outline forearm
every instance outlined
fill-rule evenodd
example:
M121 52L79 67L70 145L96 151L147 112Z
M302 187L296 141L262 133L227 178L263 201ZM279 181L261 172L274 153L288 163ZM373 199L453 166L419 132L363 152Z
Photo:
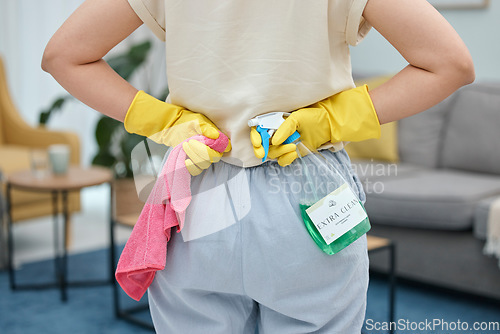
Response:
M473 79L469 72L455 73L436 73L428 71L409 65L392 78L385 83L370 91L369 93L381 124L398 120L418 113L428 109L446 98L463 85L470 83Z
M138 90L131 85L116 73L103 59L97 61L85 64L71 64L54 60L54 64L47 69L50 73L70 94L90 107L108 116L123 122L127 110Z

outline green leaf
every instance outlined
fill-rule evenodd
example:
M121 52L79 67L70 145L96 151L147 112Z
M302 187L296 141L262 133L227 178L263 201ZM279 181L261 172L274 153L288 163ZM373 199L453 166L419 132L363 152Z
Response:
M122 77L127 81L132 75L145 61L151 47L151 41L146 41L141 43L133 45L126 53L114 56L107 59L107 63Z
M112 135L117 128L122 127L122 123L116 120L106 116L103 116L98 122L96 126L95 135L97 143L100 148L109 147L111 144Z
M67 99L71 98L71 96L64 96L66 97L61 97L55 100L52 106L52 109L61 109L63 105Z
M109 151L105 150L100 150L93 159L92 162L93 165L98 165L111 168L112 167L113 167L116 162L116 161L115 157L111 155Z
M39 116L39 125L43 125L47 124L48 121L50 117L50 113L47 111L42 111Z
M123 176L126 177L133 177L132 160L131 153L134 148L139 144L145 140L145 137L139 135L133 134L127 134L123 138L120 144L121 149L123 156L123 162L126 170Z
M162 101L165 101L169 94L169 87L167 86L160 94L157 98Z
M39 125L46 125L48 122L52 114L58 111L62 110L63 107L66 101L73 99L74 98L70 95L65 95L67 96L62 96L58 98L52 103L50 107L44 110L42 110L39 116Z
M133 149L141 142L145 139L145 137L134 134L127 134L123 139L121 143L121 149L123 154L126 158L127 160L131 160L130 156Z
M128 53L130 57L135 59L139 61L143 61L146 59L152 44L151 41L148 40L141 43L132 46Z

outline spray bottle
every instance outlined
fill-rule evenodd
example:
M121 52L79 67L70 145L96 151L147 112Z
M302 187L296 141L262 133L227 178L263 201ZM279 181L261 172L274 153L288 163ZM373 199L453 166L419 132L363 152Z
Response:
M356 194L342 175L320 152L308 148L300 139L300 134L296 132L285 140L284 144L292 143L296 144L298 157L292 164L283 168L291 168L294 175L300 175L301 186L299 196L299 207L302 219L308 232L319 248L327 254L332 255L340 251L366 233L371 228L369 220L363 205ZM289 116L289 113L279 112L273 112L258 116L247 122L250 127L255 126L261 137L265 153L263 161L267 159L270 139L274 133L284 121L284 116Z

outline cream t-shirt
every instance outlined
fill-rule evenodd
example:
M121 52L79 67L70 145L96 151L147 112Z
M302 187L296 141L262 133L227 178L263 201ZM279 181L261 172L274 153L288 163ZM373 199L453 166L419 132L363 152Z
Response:
M262 160L255 158L249 134L248 120L258 115L274 111L290 112L309 105L344 90L354 87L351 71L349 45L356 45L371 28L361 15L368 0L141 0L128 0L135 12L157 37L166 42L166 53L167 75L170 93L169 102L203 114L213 121L221 131L231 138L232 151L224 155L223 160L236 165L247 167L260 164Z

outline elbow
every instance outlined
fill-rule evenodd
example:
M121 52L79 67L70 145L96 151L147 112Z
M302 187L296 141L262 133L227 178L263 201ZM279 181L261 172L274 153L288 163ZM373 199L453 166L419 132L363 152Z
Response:
M46 72L49 73L50 73L50 64L49 66L50 61L45 57L45 53L44 56L42 58L41 65L41 69Z
M42 70L50 74L55 66L54 63L56 63L56 54L50 47L46 47L43 54L42 58L41 65Z
M466 60L461 64L460 68L461 74L462 72L463 85L467 85L473 83L475 80L475 71L473 62L471 57L469 56L467 60Z
M43 70L48 73L50 73L51 69L53 66L54 60L54 56L53 52L50 51L47 47L43 53L42 60L42 70Z
M450 61L450 67L448 72L451 79L458 88L472 83L475 79L475 71L473 62L472 58L468 52L461 56L457 57Z
M56 72L65 66L69 64L68 56L65 56L65 50L62 48L57 46L57 43L54 43L50 40L44 51L41 62L41 66L42 70L54 76Z

